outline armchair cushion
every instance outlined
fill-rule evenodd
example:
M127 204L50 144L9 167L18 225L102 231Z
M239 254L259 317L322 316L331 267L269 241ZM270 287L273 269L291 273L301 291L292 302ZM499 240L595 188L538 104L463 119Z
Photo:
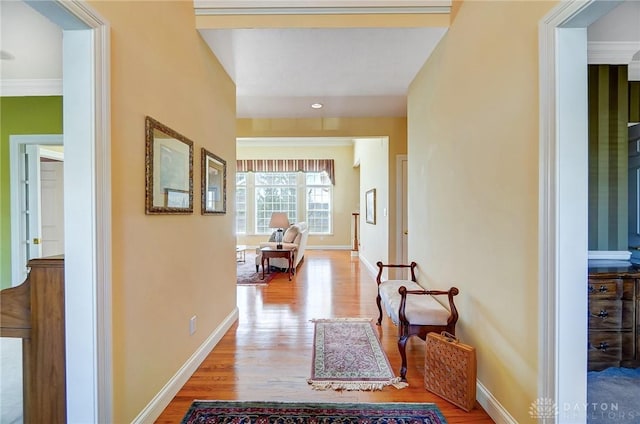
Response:
M291 225L285 232L283 238L283 242L286 243L293 243L295 239L299 232L299 228L295 225Z

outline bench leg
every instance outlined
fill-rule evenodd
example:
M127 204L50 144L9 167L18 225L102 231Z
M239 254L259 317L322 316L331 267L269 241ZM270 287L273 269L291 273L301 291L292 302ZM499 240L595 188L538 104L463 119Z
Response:
M407 336L400 336L398 342L398 347L400 354L402 363L401 361L400 375L401 381L406 382L407 365L406 348L406 344L409 337Z
M381 296L378 294L376 298L377 308L378 306L379 312L379 316L377 321L377 325L381 325L382 317L381 300Z

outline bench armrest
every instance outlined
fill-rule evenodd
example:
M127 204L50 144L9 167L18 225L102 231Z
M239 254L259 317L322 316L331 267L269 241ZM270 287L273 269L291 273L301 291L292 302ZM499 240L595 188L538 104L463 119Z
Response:
M384 268L410 268L411 274L411 281L416 282L415 270L417 263L412 261L411 264L383 264L380 260L375 264L379 267L378 273L376 278L376 282L378 286L382 283L382 273Z
M455 286L446 291L438 290L408 290L402 285L398 290L401 297L399 309L399 315L398 315L401 325L410 325L410 322L406 318L405 312L407 295L448 295L449 309L450 314L447 320L447 325L454 329L458 319L458 313L453 297L457 295L459 291Z

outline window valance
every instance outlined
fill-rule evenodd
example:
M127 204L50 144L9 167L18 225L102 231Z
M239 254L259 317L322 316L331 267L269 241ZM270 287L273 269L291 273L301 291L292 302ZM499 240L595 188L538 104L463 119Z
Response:
M334 159L266 159L258 160L237 160L237 172L320 172L325 171L333 185L335 185L334 164Z

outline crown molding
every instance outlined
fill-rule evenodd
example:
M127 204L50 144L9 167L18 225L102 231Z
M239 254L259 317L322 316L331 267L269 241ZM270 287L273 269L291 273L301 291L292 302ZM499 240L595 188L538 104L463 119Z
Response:
M273 14L282 15L347 14L419 14L450 13L451 7L451 0L399 0L395 1L381 0L344 0L340 1L328 0L322 1L318 0L306 2L302 7L298 1L268 0L194 0L195 15L269 15Z
M0 96L6 97L13 96L62 96L62 79L4 79L0 81Z
M238 147L307 147L330 146L353 146L353 139L349 138L333 137L239 137L236 139Z
M640 41L615 42L590 41L588 44L588 64L627 64L631 63L635 54L640 51Z

